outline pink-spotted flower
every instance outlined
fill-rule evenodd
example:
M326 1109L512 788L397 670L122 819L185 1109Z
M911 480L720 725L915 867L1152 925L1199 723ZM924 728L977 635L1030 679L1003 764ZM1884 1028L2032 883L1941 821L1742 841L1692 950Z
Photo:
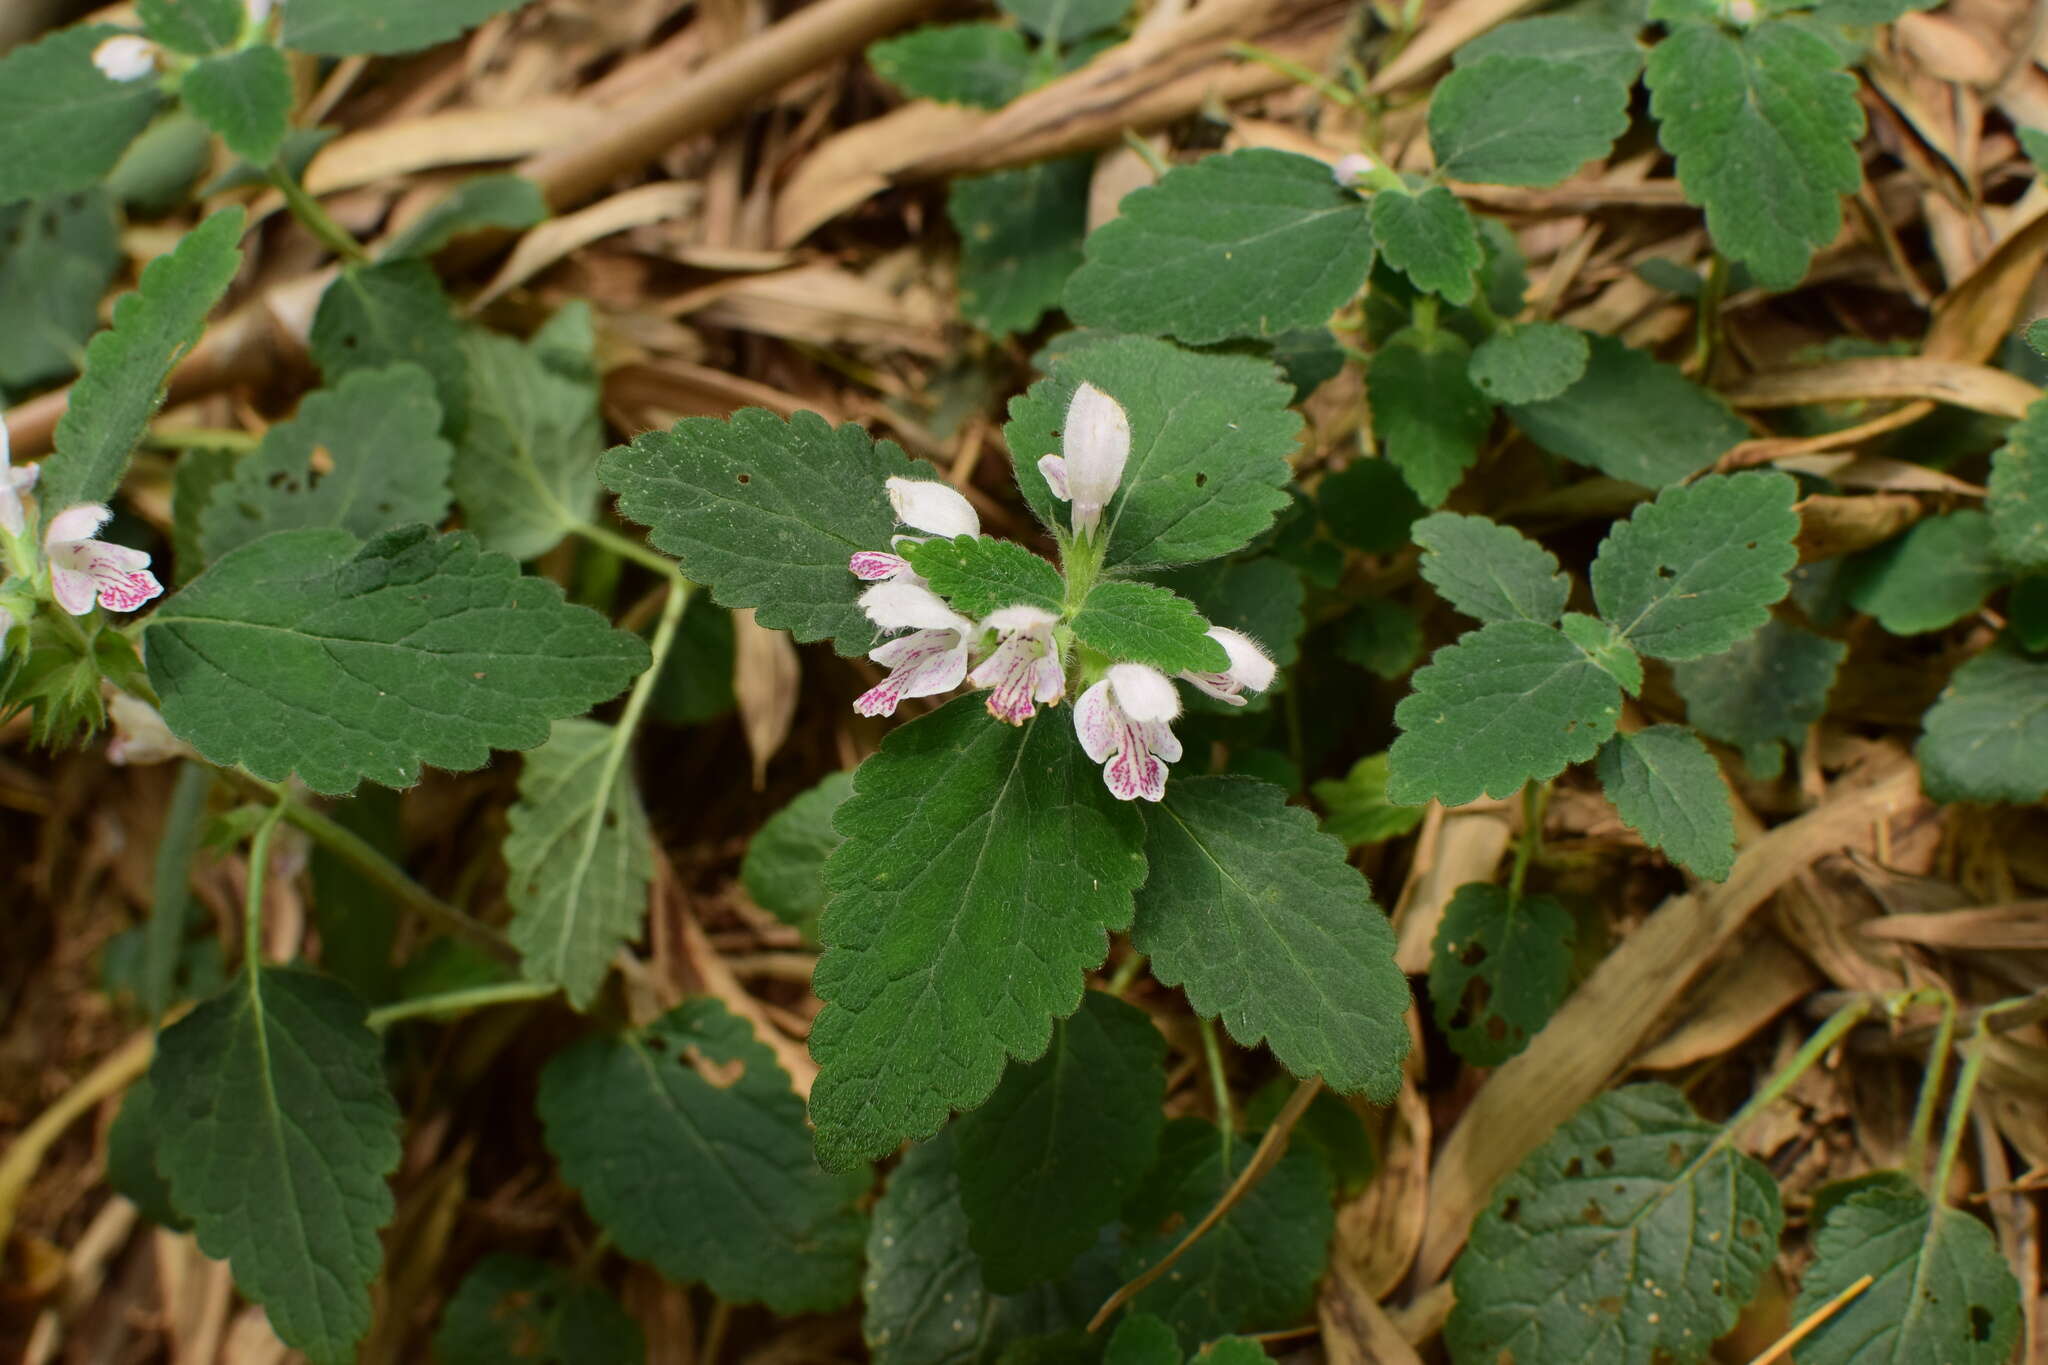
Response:
M954 612L940 597L918 584L900 580L878 583L861 594L860 605L881 631L908 631L870 651L868 658L891 671L882 682L857 698L853 708L863 716L892 716L902 699L940 694L958 686L966 676L974 623Z
M1070 402L1062 429L1062 454L1042 456L1037 467L1056 497L1071 504L1071 526L1077 537L1093 537L1103 512L1120 485L1130 448L1130 427L1123 406L1091 384L1082 383Z
M1263 691L1272 685L1277 667L1256 642L1238 632L1222 627L1211 627L1206 633L1224 648L1229 661L1225 670L1218 672L1183 671L1177 675L1208 695L1233 706L1246 704L1245 691Z
M50 519L43 546L49 565L52 594L59 606L74 617L91 611L95 601L111 611L134 611L163 592L162 586L147 569L151 559L147 553L92 538L111 517L111 509L101 504L80 504L67 508Z
M952 486L933 480L892 477L887 480L888 497L899 523L928 534L921 536L899 534L892 536L891 547L920 543L933 536L948 538L979 535L979 518L970 502ZM848 570L863 581L878 582L901 578L917 584L923 583L902 555L883 551L860 551L851 557Z
M1182 747L1167 724L1180 713L1180 700L1172 681L1160 671L1144 664L1125 662L1112 665L1104 678L1083 692L1073 711L1078 738L1091 760L1102 763L1105 783L1118 799L1160 801L1164 795L1168 764L1182 757Z
M26 526L26 516L22 496L37 483L41 465L31 465L21 469L11 467L11 445L5 422L0 420L0 527L12 536L21 536Z
M980 629L998 637L992 652L967 677L971 685L992 689L985 703L994 718L1018 726L1034 717L1038 704L1055 705L1065 694L1064 670L1052 637L1058 619L1054 614L1026 604L997 609L982 622Z
M110 80L126 83L145 78L156 73L158 46L144 38L130 33L107 38L95 48L92 55L93 64Z

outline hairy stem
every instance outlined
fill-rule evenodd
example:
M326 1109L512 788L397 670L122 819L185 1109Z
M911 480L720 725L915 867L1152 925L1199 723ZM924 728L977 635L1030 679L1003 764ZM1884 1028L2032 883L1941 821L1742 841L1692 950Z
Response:
M381 1031L400 1021L418 1018L457 1014L500 1004L531 1002L553 996L559 989L555 984L521 980L514 980L416 997L371 1010L365 1021L372 1030Z

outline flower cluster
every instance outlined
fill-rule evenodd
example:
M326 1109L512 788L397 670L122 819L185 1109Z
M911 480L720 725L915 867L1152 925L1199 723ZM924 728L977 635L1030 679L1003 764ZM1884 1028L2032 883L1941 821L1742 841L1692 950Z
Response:
M1019 726L1067 697L1072 639L1061 616L1034 604L1000 606L977 621L959 613L916 572L905 550L932 537L979 536L981 522L971 503L950 485L928 480L890 478L887 492L899 525L909 529L893 536L889 549L861 551L850 558L849 572L870 584L858 601L886 640L867 656L889 672L853 704L863 716L891 716L903 700L949 692L964 683L987 691L987 710L1002 722ZM1105 783L1120 800L1162 800L1168 764L1181 758L1181 745L1169 727L1182 708L1173 679L1148 664L1126 660L1101 664L1098 655L1072 712L1076 733L1090 759L1102 765ZM1113 398L1084 383L1069 404L1062 431L1062 454L1045 456L1037 466L1055 497L1069 504L1073 545L1092 547L1102 532L1102 517L1121 484L1131 442L1127 413ZM1221 672L1181 672L1178 677L1227 705L1244 706L1247 694L1270 687L1276 667L1255 642L1233 630L1212 626L1207 633L1221 646L1229 662Z
M133 611L162 593L162 586L148 570L149 554L94 538L111 517L111 509L101 504L76 504L53 515L44 529L39 560L28 537L29 518L23 495L35 486L41 466L13 469L6 426L0 422L0 529L7 543L8 561L17 574L47 589L47 596L69 615L82 616L92 611L96 603L110 610ZM0 642L16 623L16 610L0 604Z

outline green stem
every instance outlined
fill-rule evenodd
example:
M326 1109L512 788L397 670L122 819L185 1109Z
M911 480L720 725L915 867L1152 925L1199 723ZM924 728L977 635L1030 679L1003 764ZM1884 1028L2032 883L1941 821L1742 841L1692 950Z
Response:
M1439 306L1438 298L1431 294L1421 294L1416 297L1411 313L1411 321L1416 330L1425 338L1433 337L1437 327Z
M1936 996L1941 1006L1941 1017L1931 1049L1916 1104L1909 1137L1907 1168L1917 1180L1925 1173L1934 1117L1954 1040L1957 1021L1957 1003L1947 990L1938 989L1928 993ZM1908 1000L1926 993L1915 991Z
M1875 1002L1868 997L1850 1002L1831 1016L1807 1041L1785 1067L1781 1068L1726 1124L1715 1146L1730 1143L1740 1128L1767 1108L1779 1098L1873 1008Z
M1236 1119L1213 1022L1198 1015L1195 1020L1202 1042L1206 1066L1209 1074L1220 1133L1223 1170L1229 1171Z
M254 988L256 972L261 962L261 938L262 910L271 843L284 814L283 805L274 805L257 827L250 846L244 910L244 970Z
M1509 885L1511 907L1518 904L1522 897L1528 870L1541 846L1543 821L1550 787L1548 782L1540 783L1531 781L1522 788L1523 824L1517 844Z
M1963 1049L1963 1058L1950 1104L1934 1175L1928 1189L1930 1200L1937 1205L1947 1205L1946 1192L1968 1123L1970 1108L1985 1059L1991 1032L1990 1020L1998 1013L2023 1007L2031 1002L2031 997L2021 997L1985 1007L1979 1014L1969 1042Z
M1110 995L1121 998L1135 981L1146 965L1147 959L1144 954L1133 951L1123 960L1107 985L1107 990Z
M513 980L494 984L427 995L401 1001L370 1011L365 1022L374 1030L382 1031L397 1022L417 1018L462 1013L494 1005L535 1001L555 995L559 989L555 984L520 980Z
M1327 100L1346 108L1358 108L1361 104L1357 97L1325 77L1292 59L1251 43L1240 41L1232 43L1230 51L1233 56L1257 62L1315 91Z
M1139 156L1156 177L1163 178L1172 167L1149 142L1130 128L1126 127L1123 135L1126 146Z
M161 449L179 451L193 449L223 450L238 453L245 453L256 450L261 440L251 433L232 429L204 428L152 428L146 436L146 444Z
M646 546L598 524L579 520L569 523L569 531L623 558L636 562L660 575L680 578L680 572L676 563Z
M269 180L281 192L293 216L325 246L349 265L366 265L371 260L362 244L327 212L282 163L275 163L268 169Z

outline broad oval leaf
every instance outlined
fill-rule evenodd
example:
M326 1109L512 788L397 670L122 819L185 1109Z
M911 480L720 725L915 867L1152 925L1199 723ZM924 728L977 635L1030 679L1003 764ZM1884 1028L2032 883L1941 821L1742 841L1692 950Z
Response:
M1589 66L1611 80L1631 87L1642 68L1646 51L1630 29L1588 14L1553 13L1504 23L1461 45L1453 55L1453 64L1462 67L1489 57L1502 55L1540 59L1546 62Z
M1749 769L1762 779L1775 779L1782 767L1782 745L1802 746L1809 730L1825 713L1828 695L1847 650L1847 645L1773 619L1751 636L1722 653L1678 664L1673 670L1674 683L1687 704L1687 720L1704 735L1742 748Z
M1923 722L1924 732L1916 748L1927 793L1937 801L2009 802L2026 805L2048 797L2048 661L2030 658L2008 645L1997 646L1958 668Z
M1428 120L1430 139L1441 172L1452 179L1512 185L1550 185L1562 180L1588 161L1604 155L1628 125L1629 82L1595 64L1558 63L1533 57L1501 54L1462 63L1438 83L1431 96Z
M645 1365L647 1348L640 1327L607 1292L562 1267L521 1256L493 1252L471 1269L447 1304L432 1345L438 1365L500 1365L513 1360L534 1362L538 1365Z
M154 41L191 56L203 56L229 46L237 41L247 20L248 10L240 0L137 0L136 9L148 37Z
M1396 466L1424 506L1439 506L1456 487L1475 461L1492 421L1493 407L1469 378L1470 350L1464 340L1446 328L1427 333L1410 328L1391 336L1373 355L1367 379L1374 431L1388 461Z
M1444 185L1431 185L1414 194L1392 186L1371 196L1370 219L1373 236L1384 263L1408 276L1416 288L1462 307L1474 298L1476 273L1484 259L1474 221L1455 195Z
M1968 509L1920 520L1904 534L1851 560L1844 570L1844 588L1850 604L1874 617L1890 633L1903 636L1945 629L1975 612L2011 575L1995 555L1996 526L1986 512Z
M320 296L307 345L327 384L337 384L346 374L408 361L433 376L448 432L461 432L467 419L469 375L460 330L437 275L429 264L419 259L397 259L343 270ZM458 480L467 461L457 461Z
M1055 159L987 175L958 178L948 188L948 215L962 238L958 302L963 318L998 337L1029 330L1059 304L1068 280L1082 263L1093 157L1084 156Z
M1432 946L1428 979L1434 1019L1459 1057L1477 1066L1498 1066L1522 1051L1562 1003L1569 989L1577 925L1564 906L1551 897L1526 895L1519 898L1492 883L1475 882L1459 887L1446 907Z
M1539 447L1615 478L1654 488L1677 482L1709 466L1750 433L1720 397L1687 379L1680 371L1613 337L1588 335L1589 352L1584 373L1561 394L1536 402L1511 404L1508 415Z
M84 189L98 182L119 160L125 148L147 125L163 99L155 79L117 82L102 74L91 59L101 43L126 31L109 25L78 25L17 48L0 59L0 203Z
M928 26L874 43L867 50L867 59L877 75L911 97L980 108L999 108L1023 93L1031 77L1031 53L1020 31L989 22Z
M1519 619L1543 625L1556 624L1568 598L1570 586L1553 555L1515 530L1482 517L1439 512L1413 524L1411 535L1424 552L1419 567L1422 576L1457 610L1484 623Z
M1567 391L1585 372L1591 350L1585 333L1559 323L1533 322L1509 325L1493 333L1473 350L1467 376L1482 394L1496 403L1532 403L1551 399Z
M202 59L186 73L179 88L188 109L221 136L231 151L247 162L265 166L276 157L288 130L288 121L296 93L284 53L266 43Z
M1998 557L2016 568L2039 570L2048 567L2048 398L2034 402L2009 432L2006 444L1993 455L1986 504Z
M383 0L316 0L312 3L284 6L283 42L287 47L324 56L404 53L443 43L496 15L524 4L526 0Z
M1700 740L1682 725L1660 725L1614 736L1599 752L1597 770L1602 786L1624 821L1642 834L1647 843L1697 875L1712 881L1726 880L1734 865L1735 832L1728 788L1719 767Z
M1097 584L1071 622L1076 638L1113 659L1144 662L1170 674L1183 671L1222 672L1230 665L1224 648L1206 633L1209 625L1191 604L1166 588L1149 583L1110 581Z
M11 322L0 334L0 392L24 393L76 372L80 350L100 325L99 307L108 287L126 261L115 216L115 196L99 189L0 206L0 311Z

